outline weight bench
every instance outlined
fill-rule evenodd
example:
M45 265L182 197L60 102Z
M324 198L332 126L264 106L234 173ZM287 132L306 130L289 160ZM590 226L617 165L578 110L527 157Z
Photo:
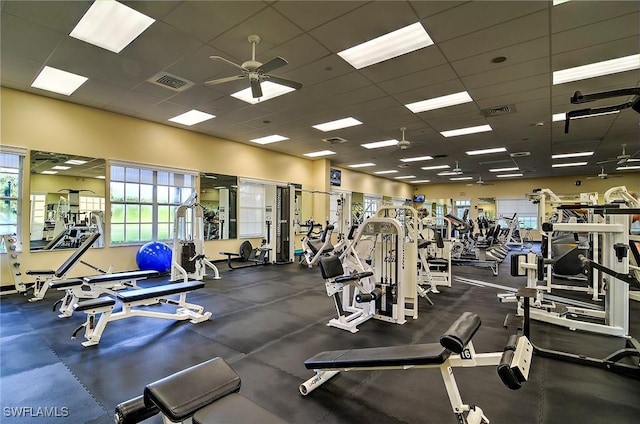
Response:
M502 352L486 353L476 353L471 340L481 325L480 317L474 313L464 312L440 338L439 343L328 351L319 353L304 362L306 368L314 370L316 375L300 385L299 390L302 395L307 395L340 372L374 370L404 370L418 368L439 368L448 394L453 412L456 416L457 422L463 424L480 424L489 421L480 408L463 403L452 371L453 367L470 367L494 365L498 366L498 373L504 384L511 389L519 389L528 377L533 349L527 337L515 334L509 337L507 344Z
M272 248L265 246L267 240L263 240L263 245L253 249L251 242L246 240L241 243L238 253L232 252L220 251L219 254L227 256L227 265L230 270L252 266L264 265L268 264L269 259L268 255ZM240 262L251 263L241 266L233 266L233 260Z
M287 424L283 420L240 394L241 379L222 358L214 358L171 375L146 386L142 395L119 404L115 409L115 424L131 424L138 423L159 413L163 414L163 422L206 424L223 423L246 424Z
M104 296L75 303L73 307L75 311L86 313L87 319L82 325L75 329L72 335L72 340L83 327L86 341L81 344L86 347L98 344L102 334L109 322L134 316L141 316L177 320L190 320L193 324L208 320L212 316L211 312L203 313L203 306L187 303L186 296L188 292L204 287L204 283L197 281L190 281L140 289L115 292L115 296L120 302L122 306L120 311L113 313L117 300L110 296ZM175 313L160 312L142 308L146 306L154 305L164 303L176 306ZM178 299L168 298L177 295Z
M101 235L100 233L95 232L90 235L75 251L57 270L27 270L25 274L34 276L36 279L32 286L33 290L33 297L28 300L31 302L39 301L43 299L49 287L49 282L56 278L60 279L63 278L88 250Z
M62 280L54 280L49 282L49 288L66 291L64 297L56 302L53 307L54 311L59 304L59 318L70 317L73 313L73 305L81 299L97 298L104 294L110 294L115 295L115 291L129 288L138 289L137 281L152 277L158 276L159 272L152 270L138 270L132 271L102 274Z

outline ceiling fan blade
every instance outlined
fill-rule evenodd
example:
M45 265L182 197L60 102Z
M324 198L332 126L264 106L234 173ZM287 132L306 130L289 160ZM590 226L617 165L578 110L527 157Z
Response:
M247 72L248 70L237 64L231 61L220 56L210 56L210 59L229 65L239 70Z
M228 77L223 78L207 81L204 83L207 85L214 85L229 82L238 80L246 78L246 76L244 75L236 75L238 76Z
M302 88L303 84L302 83L291 80L286 79L279 77L268 75L263 75L265 78L275 83L293 88L297 90Z
M263 95L261 87L259 80L255 79L251 79L250 82L251 86L252 96L254 98L259 98Z
M288 63L284 58L280 57L277 57L273 59L261 65L261 66L257 69L263 73L267 73L274 70L279 68L288 64Z

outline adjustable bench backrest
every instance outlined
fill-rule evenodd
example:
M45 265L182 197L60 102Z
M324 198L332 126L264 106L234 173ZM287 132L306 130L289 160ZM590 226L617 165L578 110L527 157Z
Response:
M330 255L332 256L323 257L319 259L319 265L323 279L327 280L332 279L336 277L344 275L344 270L340 259L338 255Z
M93 232L59 268L55 272L56 277L61 277L65 275L79 260L88 250L100 236L100 233L96 232Z

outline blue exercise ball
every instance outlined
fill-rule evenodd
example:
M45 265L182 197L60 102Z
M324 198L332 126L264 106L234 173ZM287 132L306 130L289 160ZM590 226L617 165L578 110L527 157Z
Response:
M171 269L172 253L172 249L167 244L159 242L149 242L140 247L136 255L136 262L140 270L154 270L160 272L165 272Z

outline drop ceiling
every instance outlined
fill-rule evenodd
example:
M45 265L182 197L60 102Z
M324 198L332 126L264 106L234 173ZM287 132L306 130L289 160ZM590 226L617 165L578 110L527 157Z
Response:
M450 178L420 167L458 163L465 175L486 180L496 179L489 169L519 166L525 177L584 174L616 173L616 163L596 164L620 155L624 143L627 153L640 157L640 115L630 108L614 114L571 121L569 134L564 133L564 122L552 122L552 114L585 108L605 106L631 100L633 96L602 100L584 105L570 104L574 92L590 93L639 86L640 72L636 70L552 86L552 71L635 54L640 51L640 1L571 1L557 6L545 1L458 2L454 1L263 1L131 1L122 3L156 20L152 25L118 54L72 38L68 35L92 3L85 1L1 1L1 82L2 86L248 144L253 139L278 134L289 139L259 147L301 157L305 153L328 149L337 153L330 157L333 165L346 167L354 163L371 162L377 166L357 169L363 173L397 169L385 178L414 175L416 180L448 183ZM251 106L229 95L249 86L246 79L208 87L204 81L236 75L236 70L208 58L216 54L239 64L252 57L247 35L256 33L262 38L256 49L256 60L264 62L281 55L290 63L272 73L305 84L301 89ZM336 54L347 48L419 21L434 41L434 45L357 70ZM45 65L85 76L89 79L69 97L30 87ZM414 114L404 104L467 90L473 102ZM594 151L585 168L552 168L551 154ZM167 120L192 108L217 116L213 119L188 127ZM400 127L406 127L406 139L412 143L407 151L394 147L367 150L361 144L401 137ZM352 116L364 124L327 133L314 129L313 125ZM194 83L180 92L148 81L161 72ZM441 131L489 124L491 132L444 138ZM464 151L505 146L506 152L470 157ZM402 158L430 155L434 160L403 163ZM507 59L497 64L492 59L503 56Z

